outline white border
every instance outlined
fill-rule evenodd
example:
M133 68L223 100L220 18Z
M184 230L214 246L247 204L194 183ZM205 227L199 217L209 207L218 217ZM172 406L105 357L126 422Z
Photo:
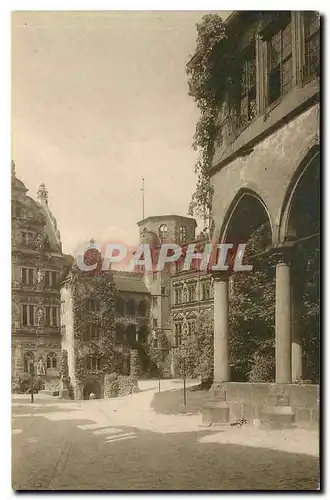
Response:
M47 3L43 0L26 2L22 1L15 1L9 2L3 0L0 5L1 63L2 72L0 96L1 104L1 159L0 206L2 225L2 241L0 259L2 264L1 281L1 347L2 353L0 366L1 372L2 393L1 416L1 445L0 449L1 467L3 481L1 491L5 499L15 494L11 491L10 450L11 443L10 422L10 362L11 343L10 326L11 297L10 286L10 164L11 156L10 133L10 11L19 10L147 10L231 10L234 6L235 10L263 10L267 8L265 2L255 1L253 4L241 1L222 3L218 1L203 0L198 2L193 0L183 2L178 0L156 1L152 2L137 0L96 1L84 0L77 1L67 0L48 1ZM329 2L324 1L312 2L303 0L287 2L282 0L278 0L275 5L268 4L272 9L283 10L317 10L326 15L329 10ZM325 211L324 215L326 234L326 248L329 248L328 239L330 234L329 227L329 175L323 175L325 202ZM329 83L328 67L329 39L325 37L325 44L323 48L326 70L324 76L324 81ZM323 328L323 346L327 350L323 355L324 367L329 359L329 341L326 344L327 320ZM325 127L323 145L328 144L329 129ZM328 114L328 105L324 98L324 123ZM328 370L323 381L323 387L329 387ZM329 283L329 266L325 266L326 278L325 283ZM323 151L324 173L327 171L325 152ZM324 480L327 476L327 471L323 470ZM328 307L324 307L325 312L330 309L327 302Z

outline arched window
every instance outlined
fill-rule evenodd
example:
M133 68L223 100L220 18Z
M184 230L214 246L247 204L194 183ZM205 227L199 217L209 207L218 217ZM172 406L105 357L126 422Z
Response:
M125 309L125 305L124 301L121 297L117 297L116 304L116 310L117 312L120 316L124 316Z
M143 300L139 302L138 309L139 316L144 317L146 316L147 309L147 305L145 301Z
M57 357L55 353L52 352L47 355L47 369L56 369L57 367Z
M184 226L180 226L179 233L179 239L181 243L186 241L187 236L186 231L186 227Z
M34 372L34 354L31 352L28 352L24 353L24 372L27 373L33 374Z
M167 235L168 229L166 224L162 224L159 228L159 236L161 240L164 240L165 239Z
M134 316L136 311L135 301L133 299L129 299L126 304L126 313L131 316Z

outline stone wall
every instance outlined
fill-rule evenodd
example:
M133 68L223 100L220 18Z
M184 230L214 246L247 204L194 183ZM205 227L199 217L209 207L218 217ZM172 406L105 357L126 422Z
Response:
M319 386L306 384L283 384L251 383L241 383L229 382L222 385L226 392L226 401L230 410L230 422L243 417L250 423L260 420L264 415L264 411L266 406L273 404L277 396L286 399L295 412L295 424L300 427L313 428L318 427L319 417Z
M134 393L139 392L138 381L135 377L125 376L118 375L114 373L115 374L106 375L104 379L104 398L106 399L121 396L123 396Z

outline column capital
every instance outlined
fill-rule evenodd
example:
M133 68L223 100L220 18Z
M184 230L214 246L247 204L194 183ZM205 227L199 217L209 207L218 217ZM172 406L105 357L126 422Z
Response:
M219 281L228 282L229 278L229 271L213 270L215 271L211 271L210 274L213 280L217 282Z
M294 249L292 244L288 245L284 245L280 247L274 247L270 252L270 260L274 265L283 264L290 265L291 262L293 257L293 253Z

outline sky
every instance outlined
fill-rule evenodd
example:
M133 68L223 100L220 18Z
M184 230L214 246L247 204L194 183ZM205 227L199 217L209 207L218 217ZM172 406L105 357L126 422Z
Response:
M138 241L137 221L142 220L142 205L141 178L145 177L145 216L168 214L187 215L188 205L196 183L194 168L197 153L190 148L199 112L189 95L185 67L194 51L196 40L196 24L205 13L200 11L174 12L119 12L64 11L37 12L29 11L12 13L12 156L16 165L16 175L25 183L30 195L35 198L38 185L44 182L49 192L49 205L58 223L64 252L73 254L82 243L93 238L98 241L120 240L132 244ZM230 12L218 12L225 18Z

